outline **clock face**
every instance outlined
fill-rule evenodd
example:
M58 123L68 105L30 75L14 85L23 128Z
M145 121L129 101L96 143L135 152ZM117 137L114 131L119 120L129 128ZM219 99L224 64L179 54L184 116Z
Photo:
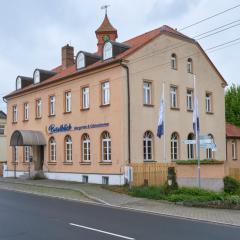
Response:
M103 38L104 42L109 41L109 39L110 39L108 35L104 35Z

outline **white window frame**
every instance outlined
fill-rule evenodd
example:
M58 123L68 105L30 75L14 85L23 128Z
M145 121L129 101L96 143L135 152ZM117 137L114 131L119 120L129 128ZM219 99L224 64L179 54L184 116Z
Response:
M14 105L13 108L13 121L15 124L18 120L18 110L17 105Z
M174 161L179 159L179 137L178 133L174 132L171 136L171 160Z
M214 158L214 154L211 148L207 148L206 151L206 159L211 160L215 159ZM214 137L210 134L208 135L214 142Z
M102 162L111 162L111 138L109 132L104 132L102 135ZM106 148L106 153L105 151Z
M4 135L5 131L5 126L1 124L0 125L0 135Z
M18 160L18 147L17 146L13 146L12 149L13 156L12 157L13 163L16 162L17 164Z
M36 102L36 118L41 118L42 116L42 100L41 99L37 99Z
M148 105L152 104L152 83L148 81L144 81L143 86L144 100L144 104Z
M50 96L49 100L50 98L50 115L53 116L55 115L55 110L56 102L56 98L54 95Z
M153 134L149 131L148 131L144 133L143 144L143 153L144 161L153 161Z
M25 121L29 120L29 103L24 103L24 119Z
M90 145L90 138L88 134L83 134L82 139L82 161L85 162L90 162L91 158Z
M191 58L189 58L187 62L187 72L189 73L193 73L193 62Z
M49 141L49 161L52 162L56 162L56 141L54 137L51 137Z
M77 59L77 69L80 69L85 67L85 57L84 52L83 54L82 52L78 54Z
M187 110L193 110L193 90L191 89L187 89Z
M233 160L237 160L237 144L236 140L232 140L231 144L232 148L232 158Z
M22 84L21 77L18 77L16 81L16 90L18 90L22 88Z
M70 111L71 113L71 91L67 91L66 93L65 91L65 112L69 113Z
M72 138L70 136L66 136L65 139L65 162L72 162Z
M89 107L89 94L90 92L89 87L83 87L82 90L82 108L84 109L88 109Z
M175 70L177 69L177 58L176 54L172 54L171 57L171 68Z
M189 160L191 160L195 158L195 153L194 146L196 145L192 144L187 144L187 155ZM196 138L192 135L194 134L189 134L188 136L188 140L193 140Z
M212 93L206 93L205 99L206 107L206 111L207 113L211 113L212 111Z
M101 84L102 90L102 105L106 105L110 104L110 85L109 81L106 81Z
M112 44L111 42L107 42L104 44L103 51L103 60L105 60L109 59L113 57L113 49Z
M30 152L31 154L30 146L24 146L24 162L29 162L30 160Z
M178 99L177 92L178 88L175 86L171 86L170 89L171 103L171 108L177 108L178 105L178 101L177 97Z
M36 70L34 74L34 84L36 84L40 82L40 71L38 70Z

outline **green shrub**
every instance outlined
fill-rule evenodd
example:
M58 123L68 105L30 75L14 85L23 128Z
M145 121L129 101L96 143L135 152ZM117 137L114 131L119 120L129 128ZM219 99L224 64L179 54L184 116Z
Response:
M226 195L225 201L231 204L239 205L238 204L240 205L240 196L238 195L228 195L227 197Z
M176 164L181 165L196 165L198 164L198 160L194 160L194 159L192 160L178 160L177 159ZM200 164L202 165L207 164L211 165L212 164L221 164L225 163L223 161L215 160L203 159L205 160L200 160Z
M231 194L235 194L240 192L240 182L237 180L231 177L227 176L223 179L224 183L224 191L227 193Z

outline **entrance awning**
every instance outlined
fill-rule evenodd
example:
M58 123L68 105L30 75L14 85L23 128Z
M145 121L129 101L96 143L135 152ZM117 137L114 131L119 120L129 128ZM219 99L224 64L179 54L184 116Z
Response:
M17 130L13 132L13 133L10 140L10 146L33 146L46 145L46 142L44 136L40 131L22 130Z

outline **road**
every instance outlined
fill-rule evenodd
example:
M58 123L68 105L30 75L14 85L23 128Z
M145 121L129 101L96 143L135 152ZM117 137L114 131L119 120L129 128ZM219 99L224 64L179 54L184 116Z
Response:
M228 239L235 240L240 240L240 228L203 222L144 213L82 202L77 202L39 196L0 189L0 240L50 240L48 239L65 240L119 240L123 239L136 240L204 240L224 240Z

